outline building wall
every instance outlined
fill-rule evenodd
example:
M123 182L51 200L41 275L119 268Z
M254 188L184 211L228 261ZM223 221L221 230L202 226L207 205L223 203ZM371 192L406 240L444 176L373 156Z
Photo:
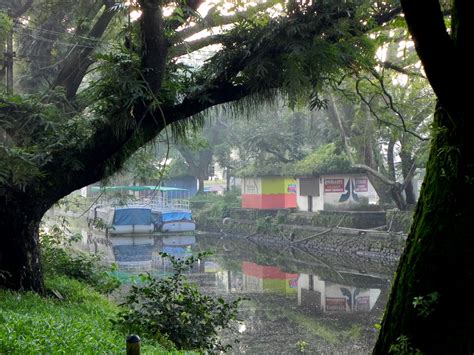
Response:
M374 204L378 202L378 197L367 176L362 174L335 174L333 175L322 175L319 179L319 186L320 196L316 196L312 197L313 211L324 210L349 210L359 205L368 204ZM297 201L298 209L302 211L308 211L308 196L301 196L301 192L298 183L297 194Z
M189 190L189 194L190 196L194 196L197 192L198 182L196 178L192 176L182 176L178 177L173 177L164 181L162 186L170 187L181 188Z
M296 198L295 194L278 194L264 195L250 194L248 195L242 195L242 208L270 209L291 208L296 208Z
M378 202L377 195L367 176L362 174L356 174L344 175L326 175L321 177L320 182L320 191L322 191L323 207L324 210L348 210L358 205L365 204L371 204Z
M244 178L242 184L242 208L268 209L291 208L296 208L296 179L277 177L261 177L259 178Z
M286 194L293 193L297 190L291 190L296 188L296 180L291 178L273 177L265 177L261 178L262 184L262 194Z
M255 195L262 194L262 186L261 179L259 178L244 178L243 177L241 187L242 185L242 195Z
M297 206L300 211L309 211L309 199L311 199L312 203L312 211L316 211L325 209L324 208L324 203L323 199L318 196L303 196L301 195L300 184L298 183L299 179L297 181Z

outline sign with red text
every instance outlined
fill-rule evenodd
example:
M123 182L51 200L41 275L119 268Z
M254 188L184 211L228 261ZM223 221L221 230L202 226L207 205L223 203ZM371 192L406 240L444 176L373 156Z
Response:
M368 192L368 179L366 178L355 178L355 187L354 191L357 192Z
M324 179L324 192L327 193L345 192L344 185L344 179Z

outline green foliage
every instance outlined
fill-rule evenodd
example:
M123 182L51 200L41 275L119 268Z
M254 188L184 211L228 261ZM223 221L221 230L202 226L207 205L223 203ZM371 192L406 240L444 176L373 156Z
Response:
M256 221L256 228L257 232L262 232L260 233L272 231L275 226L273 218L270 216L266 216L264 217L258 218Z
M114 329L109 319L117 314L119 308L89 287L80 282L63 277L53 277L46 280L47 289L54 290L62 296L62 300L51 298L44 298L34 293L18 293L0 290L0 354L119 354L124 352L125 344L125 335ZM157 353L164 350L157 342L143 346L144 353Z
M413 306L415 309L418 315L422 317L426 317L430 315L434 310L434 308L440 296L441 295L437 292L432 292L425 296L420 296L414 297L413 302Z
M182 157L178 157L178 158L172 160L171 164L168 167L167 165L168 171L166 176L170 178L173 177L177 177L191 175L192 173L189 168L185 161Z
M361 1L348 2L332 1L307 4L290 2L285 10L287 16L269 19L265 21L244 21L232 29L223 42L224 49L212 58L204 69L203 74L207 77L212 77L228 70L237 57L243 67L233 81L237 84L246 83L252 87L254 93L261 93L257 100L273 101L277 88L286 97L291 107L295 107L300 102L309 102L313 108L324 106L324 101L319 96L320 89L329 83L337 80L348 71L357 71L372 63L373 49L370 39L362 36L361 21L350 21Z
M235 175L243 177L262 176L285 176L288 174L292 175L292 164L277 162L270 163L268 162L263 165L256 161L247 165L237 171Z
M63 230L57 226L53 226L48 233L41 233L40 238L40 243L43 269L46 275L64 276L81 281L91 286L98 291L104 293L110 293L120 285L119 281L115 278L109 275L107 268L100 264L100 256L91 254L74 249L70 247L74 239L66 239Z
M303 340L299 340L296 345L297 345L298 351L302 353L304 353L307 347L308 347L308 343L307 342Z
M225 196L212 194L198 194L192 198L191 203L193 214L198 223L203 218L221 218L228 217L230 209L240 207L240 193L237 189L226 193L223 195ZM195 208L192 206L201 206Z
M156 339L169 339L180 349L214 351L220 351L230 349L230 345L223 345L218 335L220 330L231 327L232 321L237 320L237 308L241 298L229 303L220 298L216 299L200 292L195 285L190 284L183 273L189 270L196 261L202 258L207 254L200 254L196 257L193 256L184 260L177 259L165 253L160 253L161 257L168 257L174 267L174 273L171 277L160 279L153 278L150 274L142 275L142 285L133 285L124 305L128 308L120 313L119 323L126 327L131 332L137 332Z
M302 160L294 164L293 168L294 174L305 175L312 175L348 172L351 170L351 165L349 160L344 156L336 153L336 146L333 142L332 143L322 146Z
M398 336L396 343L391 345L389 350L389 354L404 355L422 355L422 352L418 349L414 348L411 344L410 340L407 336L403 335L399 337Z
M0 12L0 44L3 44L6 39L6 36L11 30L13 26L13 23L11 19L5 12L1 11ZM3 54L3 49L0 54L0 58L2 58L4 53Z
M128 158L120 172L121 175L128 176L133 183L146 184L151 181L159 181L167 172L167 167L161 167L156 158L156 153L153 146L144 146L138 150Z
M55 206L58 207L66 212L70 211L78 213L83 213L89 208L93 201L89 198L76 194L70 194L65 197L57 202Z
M286 221L287 213L285 213L281 210L278 210L278 211L275 217L275 222L278 224L284 224Z
M86 136L92 132L86 121L70 112L66 113L53 102L65 100L64 93L59 89L50 91L49 102L45 102L44 97L36 95L22 97L18 96L0 97L0 129L4 131L7 138L0 143L0 183L9 186L23 189L36 179L44 176L43 167L52 161L52 155L61 149L76 145L82 145ZM75 158L67 155L63 155L61 165L65 170L76 171L82 169L82 163Z
M121 49L119 49L108 54L98 55L98 59L101 61L100 72L100 80L93 83L88 89L83 96L93 101L95 114L105 120L114 120L113 128L115 136L120 136L123 132L136 126L136 120L132 118L134 106L140 103L151 102L158 104L155 99L141 73L140 61L137 55L133 55ZM155 120L163 120L160 116Z

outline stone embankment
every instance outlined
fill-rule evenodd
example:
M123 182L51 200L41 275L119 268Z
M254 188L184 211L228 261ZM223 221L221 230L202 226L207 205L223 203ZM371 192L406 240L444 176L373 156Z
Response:
M398 260L405 243L408 218L403 214L402 219L397 213L373 212L333 212L311 213L293 212L286 210L256 210L234 209L229 212L229 216L224 218L201 218L197 221L199 230L218 232L224 234L231 234L241 238L248 238L261 243L268 243L304 249L363 257L364 258L392 261Z

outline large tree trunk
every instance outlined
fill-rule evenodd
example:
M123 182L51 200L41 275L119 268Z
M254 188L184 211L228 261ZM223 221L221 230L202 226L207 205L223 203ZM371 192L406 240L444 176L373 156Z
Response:
M412 34L417 51L431 85L438 98L434 122L434 135L426 173L406 247L397 270L378 341L374 350L374 354L403 353L414 353L418 350L427 354L474 354L474 304L471 299L471 287L474 282L474 235L471 222L474 212L474 126L468 98L469 92L461 83L468 82L471 38L473 24L469 7L472 2L465 0L453 1L452 25L451 34L447 32L439 1L419 1L401 0L409 30Z
M374 351L375 354L388 354L390 350L401 349L405 344L414 352L416 348L427 354L472 354L474 350L474 305L470 298L470 289L473 283L474 251L474 235L471 224L474 208L474 186L472 179L474 172L473 139L474 131L472 121L467 121L465 125L454 126L448 122L461 113L444 111L438 107L436 117L437 127L450 127L443 131L433 141L425 179L404 254L400 262L393 285L381 332Z
M204 192L204 177L200 176L198 178L198 192L196 193L200 194L203 194Z
M0 213L2 217L0 220L1 241L0 254L0 287L3 287L15 290L32 290L40 293L44 293L43 278L41 268L39 248L39 226L43 213L36 207L24 203L20 200L4 201L0 201Z

